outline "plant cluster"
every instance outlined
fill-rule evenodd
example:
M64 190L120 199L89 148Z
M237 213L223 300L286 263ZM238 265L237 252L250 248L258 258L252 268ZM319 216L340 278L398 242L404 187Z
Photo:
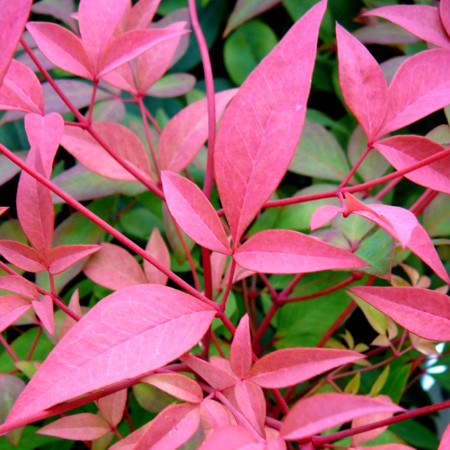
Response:
M280 1L238 0L222 27L229 5L223 0L181 2L173 0L80 0L76 13L73 1L0 0L0 183L2 187L0 239L0 448L32 448L150 449L287 449L364 448L377 450L450 449L450 427L439 442L433 417L450 406L450 400L433 402L418 382L434 366L448 367L450 332L449 274L442 261L448 256L448 195L450 191L450 109L450 0L403 5L382 1L347 2L338 0ZM295 19L280 41L269 25L271 12ZM224 78L214 77L218 30L224 29ZM434 381L449 389L449 379L435 371ZM334 100L331 109L315 107L323 98ZM380 64L365 45L384 62Z

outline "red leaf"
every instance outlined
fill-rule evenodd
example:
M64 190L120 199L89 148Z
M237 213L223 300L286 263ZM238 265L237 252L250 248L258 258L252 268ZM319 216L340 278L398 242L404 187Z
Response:
M236 424L235 420L229 409L224 406L223 404L209 398L207 398L202 401L200 406L202 417L204 417L208 423L209 427L203 423L203 428L206 428L205 433L207 435L209 430L218 430L223 428L227 426Z
M102 416L110 425L117 426L120 422L123 416L126 405L127 397L127 389L124 389L104 397L100 398L96 403Z
M369 142L372 142L383 124L388 92L387 83L378 63L363 45L340 25L336 25L336 32L338 48L339 74L339 83L346 103L364 130Z
M265 449L264 441L262 440L258 442L257 438L246 429L240 426L234 425L218 429L208 436L206 440L202 444L199 450L231 450L229 449L237 450L241 449L254 450L261 450ZM254 446L259 444L259 447Z
M145 250L168 268L170 268L170 253L167 246L160 233L158 228L154 228L151 234ZM167 284L168 277L157 269L151 264L144 259L143 263L145 275L149 283L165 285Z
M364 13L363 16L374 16L386 19L396 24L422 39L437 46L444 47L450 47L450 39L445 30L441 21L438 8L425 5L393 5L375 9Z
M96 283L107 288L114 290L120 289L124 287L140 284L145 284L147 281L140 265L127 250L114 244L106 243L102 243L99 251L94 255L90 259L83 269L84 273L92 280Z
M2 44L0 48L0 85L2 84L3 78L7 70L23 32L27 20L29 15L32 4L32 0L17 0L13 1L9 0L0 0L0 9L1 13L0 18L0 41Z
M345 423L362 416L384 412L402 412L403 408L385 399L373 398L349 394L333 393L325 393L309 397L299 401L289 412L281 428L281 433L285 440L300 440Z
M52 336L54 336L55 330L54 312L52 298L48 295L44 295L41 299L32 301L32 306L36 315L37 315L46 331Z
M129 6L129 0L115 0L113 3L108 0L81 0L78 11L78 16L80 32L82 37L83 45L92 62L96 72L98 73L98 61L105 48L113 37L114 32L119 23Z
M137 181L132 175L108 154L104 149L88 132L77 127L65 126L64 135L60 143L64 147L88 169L101 175L106 177L123 181ZM113 148L116 153L141 172L144 177L149 180L153 180L149 157L140 139L130 130L121 124L105 122L93 122L93 128L108 145Z
M313 348L291 348L279 350L264 356L255 363L248 376L249 380L264 388L282 388L294 385L302 382L342 365L347 364L359 359L364 358L364 355L351 351L343 350Z
M82 314L81 307L79 301L79 292L76 288L70 299L68 307L71 311L75 312L80 318ZM66 314L64 320L63 324L62 324L59 336L60 341L64 336L77 322L73 318Z
M199 407L189 404L181 404L170 406L160 413L150 424L145 433L139 440L133 450L160 450L177 449L190 439L189 438L194 435L200 424L200 414Z
M43 92L39 81L33 71L26 66L15 60L11 60L9 67L3 80L3 83L0 88L0 110L14 110L44 114L44 101Z
M351 446L357 446L372 440L374 439L384 432L389 427L384 426L365 432L356 434L351 437ZM394 413L379 413L374 415L364 416L360 417L353 420L351 426L353 428L358 428L358 427L377 422L392 417Z
M95 245L65 245L53 248L50 253L50 259L49 272L53 274L57 274L66 270L77 262L99 250L102 247Z
M450 50L440 49L434 49L419 53L409 58L402 64L392 80L389 87L388 103L386 108L387 112L383 127L378 136L391 132L410 124L450 104L450 78L445 74L450 73Z
M311 232L323 226L335 218L339 214L343 212L343 208L332 205L325 205L316 209L311 216L310 223Z
M109 425L100 417L91 413L82 413L63 417L39 429L37 432L39 434L57 437L64 439L88 441L98 439L106 434L110 431Z
M450 304L446 295L436 291L413 287L375 287L361 286L359 287L350 288L350 292L359 297L406 329L423 338L438 341L450 341Z
M1 427L27 423L37 413L60 403L112 385L126 379L140 378L150 372L167 364L182 355L198 342L209 327L215 315L216 311L195 298L176 290L164 286L154 285L141 285L125 288L105 298L98 303L72 328L56 346L43 363L15 404L7 420ZM77 383L67 383L68 379L77 379Z
M250 370L252 362L252 349L248 315L246 313L240 321L235 333L230 349L230 363L233 371L240 379L246 378Z
M84 78L93 79L94 75L92 65L80 39L68 30L59 25L45 22L28 22L27 29L34 39L37 45L44 55L55 65L66 71Z
M215 210L203 193L194 183L175 173L163 171L161 177L164 193L169 211L183 231L192 239L197 243L202 246L220 253L230 255L231 251L221 222Z
M46 177L50 178L52 171L53 164L55 156L63 135L64 129L64 118L59 114L55 113L51 113L44 116L36 114L27 114L25 117L25 126L27 137L31 147L36 147L40 155L43 171Z
M419 162L424 159L444 150L444 147L424 137L416 136L396 136L375 142L373 145L391 164L397 170L401 170ZM414 171L404 174L406 178L422 186L450 194L450 156L446 157L434 162Z
M191 403L200 403L203 399L202 389L198 383L185 375L173 373L169 373L165 374L154 374L144 378L141 381L156 387L161 390L183 401Z
M0 298L0 332L2 332L22 316L31 309L31 303L24 299L16 296L10 295L2 295Z
M0 278L0 289L6 290L30 299L30 300L39 298L39 293L34 284L22 277L17 275L6 275L1 277Z
M158 157L160 164L161 170L170 170L176 172L181 172L189 165L205 142L208 136L208 126L207 103L206 98L188 106L181 111L170 120L161 134L158 144ZM216 105L216 118L219 120L229 102L237 93L236 88L218 93L215 97Z
M234 257L237 263L244 268L257 272L268 273L307 273L325 270L342 269L352 269L367 266L364 261L351 253L323 242L316 238L297 232L289 230L267 230L254 235L235 251Z
M42 259L39 253L33 248L19 242L8 240L0 240L0 254L11 263L20 268L28 272L39 272L47 270L47 265Z
M145 28L150 24L155 14L161 0L139 0L131 9L126 15L123 20L125 30Z
M236 245L244 231L276 188L284 175L293 157L303 127L316 53L318 31L326 6L326 1L321 1L308 12L296 23L272 51L249 76L223 116L218 132L215 153L215 174L221 201Z
M0 216L8 210L8 207L0 207Z
M448 35L450 36L450 4L449 0L441 0L440 3L440 15L442 22L443 25Z

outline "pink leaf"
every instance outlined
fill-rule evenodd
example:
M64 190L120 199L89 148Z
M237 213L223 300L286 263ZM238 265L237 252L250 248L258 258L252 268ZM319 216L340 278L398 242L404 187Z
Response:
M154 374L144 378L141 381L156 387L161 390L183 401L191 403L200 403L203 399L203 394L200 385L194 380L184 375L175 373L168 373L166 374Z
M109 450L135 450L137 444L140 439L145 433L152 423L153 422L149 422L144 425L133 432L123 439L111 446Z
M339 74L339 83L346 103L359 122L370 142L375 138L383 123L386 105L388 89L385 78L378 63L363 45L340 25L336 25L336 32L338 48Z
M88 132L77 127L72 127L66 126L61 144L64 147L88 169L108 178L124 181L137 181L132 175L108 154L104 149ZM149 180L153 180L149 157L140 139L130 130L121 124L105 122L94 122L93 127L100 136L116 153L141 172L142 176Z
M38 272L45 271L47 267L46 263L35 249L19 242L8 240L0 240L0 254L11 263L20 268L28 272Z
M215 174L220 197L236 246L247 227L276 188L284 175L292 159L301 134L306 111L306 105L309 94L316 53L318 31L327 3L323 0L304 15L290 30L272 51L249 76L230 105L223 117L218 132L215 153Z
M375 287L361 286L359 287L350 288L350 292L359 297L406 329L423 338L438 341L450 341L450 304L446 295L436 291L413 287Z
M449 0L441 0L440 3L440 15L442 22L443 25L446 31L448 36L450 36L450 4Z
M401 170L419 162L424 159L444 150L444 147L424 137L416 136L396 136L375 142L373 145L391 164L397 170ZM414 171L404 174L406 178L422 186L450 194L450 156L446 157L434 162Z
M53 205L50 191L26 172L22 172L18 185L17 196L17 214L22 229L35 250L38 252L42 259L48 262L48 253L51 247L53 238L54 214ZM37 148L33 146L30 150L26 160L27 165L43 175L45 174L40 155Z
M252 361L252 349L248 315L246 313L240 321L235 333L230 349L230 363L234 373L242 379L247 377L251 367Z
M363 433L359 433L351 437L351 445L356 446L372 440L374 439L384 432L389 427L385 426L386 427L380 427ZM358 427L377 422L392 417L393 413L387 412L389 413L379 413L367 416L364 416L354 419L351 424L352 428L358 428Z
M345 423L359 417L382 412L402 412L403 408L383 398L372 398L358 395L335 393L325 393L309 397L299 401L289 412L281 428L281 433L284 439L289 440L300 440Z
M406 126L450 104L450 80L446 73L450 73L450 50L440 49L434 49L419 53L409 58L402 64L392 80L389 87L388 101L386 109L387 112L383 127L377 137Z
M307 273L325 270L342 269L353 269L368 266L365 262L351 253L323 242L316 238L297 232L289 230L267 230L254 235L235 251L234 258L239 265L247 269L264 273Z
M0 289L6 290L25 297L30 300L39 298L39 293L34 284L22 277L17 275L6 275L1 277L0 278Z
M140 284L145 284L147 281L140 265L127 250L114 244L106 243L102 243L99 251L94 255L90 259L83 269L84 273L92 280L96 283L107 288L114 290L120 289L124 287Z
M129 0L116 0L112 2L108 0L81 0L79 5L78 16L80 32L84 47L98 73L98 61L109 42L113 38L113 34L120 21L127 10L129 6Z
M134 449L137 450L159 450L176 449L183 445L196 431L200 424L200 416L199 407L189 404L180 404L170 406L160 413L150 424L145 433L139 440Z
M57 437L64 439L88 441L98 439L106 434L110 431L109 425L100 417L91 413L80 413L61 418L39 429L37 432L39 434Z
M69 331L48 356L16 402L4 426L10 426L32 420L33 415L57 404L115 384L125 379L138 379L152 371L165 365L177 358L190 349L198 342L209 327L217 311L191 296L165 286L153 285L140 285L125 288L105 298L98 303ZM76 379L77 383L67 383L68 379ZM164 349L160 346L164 341Z
M55 113L51 113L44 116L36 114L27 114L25 117L25 127L30 147L35 147L38 149L42 163L43 171L46 177L50 178L52 171L53 164L55 156L63 135L64 129L64 118L59 114Z
M123 20L125 30L130 30L134 29L147 28L153 19L161 0L139 0L131 9L126 15Z
M124 389L109 395L101 398L96 402L100 412L103 417L110 425L117 426L120 422L123 416L126 405L127 397L127 389Z
M168 268L170 268L170 253L167 246L160 233L157 227L153 229L146 247L146 251L157 259L160 263L164 264ZM145 275L149 283L165 285L167 284L168 277L157 269L151 264L144 259L143 263Z
M435 271L438 276L443 279L446 283L450 283L450 279L442 263L430 238L425 230L420 224L414 214L404 208L380 204L375 204L365 205L349 193L345 193L348 210L375 223L388 233L399 241L403 247L407 247Z
M164 41L178 37L187 32L179 27L172 29L159 29L133 30L121 35L116 38L106 47L98 65L97 76L100 77L115 69L140 55L154 46Z
M249 380L264 388L283 388L297 384L340 366L348 364L365 356L352 351L345 350L301 348L286 349L278 350L264 356L255 363L248 376Z
M183 231L198 244L209 249L222 253L230 255L231 251L221 222L215 210L203 193L194 183L175 173L163 171L161 177L164 193L169 211Z
M257 444L258 442L257 438L246 429L240 426L235 425L218 429L208 436L206 440L202 444L199 450L231 450L229 449L237 450L241 449L252 450L263 450L265 447L261 438L260 447L251 446Z
M338 214L342 212L342 208L336 206L330 205L325 205L316 209L311 216L310 223L311 232L323 226L328 223L335 218Z
M14 1L6 0L0 0L0 8L1 12L0 19L0 41L2 44L0 48L0 86L1 86L3 79L24 30L24 27L28 18L32 4L32 0L18 0Z
M182 362L188 365L193 371L199 375L212 387L216 389L222 390L230 386L233 386L238 378L233 376L226 371L210 363L192 355L185 355L180 358Z
M440 443L438 450L444 450L450 446L450 425L448 425L445 430Z
M2 295L0 298L0 332L2 332L31 309L31 303L24 299L16 296L10 295Z
M217 401L207 398L202 401L200 406L202 417L204 417L209 425L210 426L203 424L203 428L206 429L204 434L209 434L208 431L217 430L227 426L236 424L235 420L229 409L222 404Z
M77 262L99 250L102 247L95 245L65 245L53 248L50 253L50 259L49 272L53 274L57 274L66 270Z
M32 304L34 311L40 320L42 325L51 336L54 336L55 330L55 326L53 304L52 300L49 295L45 295L39 300L33 300Z
M33 71L26 66L15 60L11 60L9 67L3 80L3 83L0 88L0 110L14 110L44 114L44 101L43 92L39 81Z
M33 37L37 45L44 55L55 65L66 71L84 78L93 79L94 75L90 60L84 49L80 39L68 30L57 24L42 22L28 22L27 29Z
M396 24L422 39L437 46L444 47L450 47L450 39L446 32L440 19L438 8L425 5L393 5L375 9L364 13L363 16L374 16L386 19Z
M81 307L79 301L79 292L76 288L70 299L69 303L68 308L75 313L80 317L82 316L82 312ZM73 318L66 314L64 320L63 324L62 324L59 336L60 341L64 336L77 322Z
M0 207L0 216L8 210L8 207Z
M186 168L194 158L208 137L208 124L207 105L206 98L190 105L182 110L169 121L161 134L158 144L158 158L162 169L176 172L180 172ZM221 92L215 95L216 105L216 117L218 121L228 104L238 91L234 89Z
M175 97L183 95L187 93L194 88L196 81L195 77L189 74L185 73L177 73L175 74L170 74L165 76L157 82L147 91L147 95L160 98Z

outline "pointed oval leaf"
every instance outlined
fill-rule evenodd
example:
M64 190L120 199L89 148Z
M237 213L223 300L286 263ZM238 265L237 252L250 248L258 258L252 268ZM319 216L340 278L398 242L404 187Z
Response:
M65 126L64 135L61 141L61 145L63 146L88 169L105 177L123 181L137 181L132 175L108 154L104 149L88 132L77 127L73 127ZM145 178L149 180L153 180L150 162L148 155L140 139L130 130L126 127L120 124L107 122L94 122L93 127L103 140L120 156L142 173Z
M39 298L39 293L36 287L33 283L22 277L18 275L7 275L0 277L0 289L9 291L27 298L31 300Z
M228 450L232 448L236 450L242 449L251 450L262 450L266 448L261 437L261 442L259 447L253 447L258 444L258 439L245 428L237 425L233 425L218 429L211 433L202 444L199 450Z
M372 414L386 412L402 412L403 408L383 398L373 398L351 394L331 393L320 394L301 400L291 409L283 423L281 429L281 433L284 439L289 440L300 440L319 433L326 430L353 420L355 418Z
M9 67L3 80L0 90L0 110L7 110L11 109L20 111L44 114L44 100L42 88L40 83L33 71L23 64L15 60L11 60Z
M150 24L156 12L161 0L139 0L131 9L126 15L123 20L124 24L124 29L127 30L145 28Z
M419 162L424 159L444 150L444 147L424 137L416 136L396 136L375 142L374 146L396 170L401 170ZM450 194L450 155L425 166L419 169L405 174L404 177L422 186Z
M110 427L107 422L97 415L90 413L81 413L64 417L63 417L39 429L37 432L39 434L57 437L64 439L75 440L81 440L88 441L98 439L106 434L110 431Z
M27 29L44 55L54 64L64 70L80 77L90 79L94 78L92 67L89 58L84 49L80 39L68 30L57 24L42 22L28 22Z
M223 404L209 398L207 398L202 401L200 406L202 418L205 418L209 425L209 430L217 430L227 426L236 424L234 417L228 408L223 405ZM204 424L203 427L208 429Z
M53 337L55 332L54 310L52 298L48 295L44 295L41 299L32 301L32 306L36 315L37 315L46 331Z
M208 135L208 126L207 103L205 98L188 106L181 111L169 121L161 134L158 144L158 159L162 170L170 170L176 172L180 172L186 168L191 162L207 139ZM234 89L217 93L215 97L216 107L216 117L218 121L228 104L238 91Z
M234 373L242 379L247 377L251 367L252 361L252 349L248 315L246 313L240 321L235 333L230 349L230 363Z
M164 374L154 374L144 378L141 381L156 387L161 390L183 401L191 403L200 403L203 398L202 390L199 384L194 380L184 375L175 373L166 373Z
M59 246L52 249L50 253L50 259L49 272L53 274L61 273L81 260L98 251L102 247L95 245L69 245L65 246Z
M446 73L450 73L450 49L432 49L417 54L409 58L402 64L392 80L389 87L388 101L386 109L386 116L383 127L378 136L391 132L410 124L450 104L450 80Z
M25 423L32 415L63 402L112 385L125 379L140 378L150 372L167 364L182 355L196 344L210 326L216 311L192 296L164 286L154 285L140 285L124 288L100 301L64 336L40 367L14 406L6 423ZM67 382L76 379L77 383Z
M76 288L70 299L69 303L68 308L75 313L78 317L82 317L82 312L79 300L79 292ZM61 340L68 331L75 325L77 321L76 321L66 313L59 335L59 340Z
M176 73L172 74L168 74L160 79L147 91L147 95L160 98L175 97L183 95L187 93L192 89L193 89L196 83L196 79L193 75L185 73Z
M0 298L0 332L2 332L31 309L31 302L22 298L12 295L2 295Z
M336 32L338 48L339 74L339 82L346 104L355 116L365 132L369 142L374 140L383 123L388 92L386 80L378 63L363 45L340 25L336 25Z
M379 8L374 10L365 12L362 16L374 16L386 19L396 24L422 39L437 46L450 48L450 39L445 30L439 14L438 8L425 5L393 5Z
M120 422L123 416L126 405L127 397L127 389L124 389L104 397L103 397L97 401L97 405L101 414L106 421L113 426L117 426Z
M44 271L47 269L47 265L38 252L33 248L19 242L8 240L0 240L0 254L11 263L20 268L28 272L32 272L34 273Z
M215 174L220 197L235 242L238 242L244 231L276 188L284 175L291 161L303 127L316 53L318 31L326 6L326 1L321 1L299 20L272 51L247 78L222 118L217 137L215 153Z
M350 292L362 299L406 329L423 338L438 341L450 341L450 304L446 295L436 291L413 287L370 287L362 286L360 287L350 288Z
M279 350L264 356L256 362L249 374L248 379L253 382L264 388L282 388L294 385L302 382L342 365L350 363L359 359L364 358L364 356L356 352L346 350L301 348L293 348Z
M164 193L169 211L183 231L198 244L209 249L222 253L230 255L231 253L225 232L219 217L211 204L200 189L191 181L173 172L163 171L161 177Z
M0 9L1 13L0 18L0 41L2 44L0 48L0 85L2 84L3 78L13 57L18 43L21 37L30 12L32 4L32 0L17 0L12 2L9 0L0 0Z
M247 269L264 273L307 273L325 270L342 269L353 269L363 267L367 265L364 261L351 253L326 243L316 238L298 232L287 230L267 230L254 235L235 251L234 258L239 265Z
M151 234L145 250L168 268L170 269L170 253L167 246L160 233L158 228L155 227ZM145 274L149 283L165 285L167 283L168 277L147 261L144 259L143 264Z
M127 250L117 245L108 243L102 243L100 249L88 262L83 269L85 275L99 285L115 290L138 284L145 284L147 281L140 265Z

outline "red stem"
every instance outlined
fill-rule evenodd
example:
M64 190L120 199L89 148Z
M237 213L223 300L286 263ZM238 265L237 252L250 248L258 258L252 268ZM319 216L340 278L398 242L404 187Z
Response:
M277 302L273 302L268 312L264 318L255 335L252 342L252 346L255 347L259 342L263 336L265 332L269 326L271 321L278 310L279 306Z
M366 149L356 163L352 168L346 177L339 186L338 190L344 188L352 177L356 172L359 167L365 159L369 153L372 148L372 144L368 143Z
M5 339L1 333L0 334L0 342L4 347L7 353L10 355L14 362L19 362L20 360L20 359L17 355L12 348Z
M87 121L90 125L92 122L92 117L95 101L98 85L98 81L96 78L93 82L93 89L91 97L91 101L90 103Z
M221 305L220 305L222 310L225 311L228 298L231 288L233 281L236 265L234 258L232 258L231 263L229 274L229 279L228 277L226 289L224 295L222 299Z
M352 301L341 314L336 320L333 324L323 336L317 345L318 349L319 348L323 347L328 340L341 325L353 312L356 308L356 304Z
M417 217L421 215L426 208L434 199L434 198L440 193L431 189L427 189L417 201L410 207L410 211L416 215Z

